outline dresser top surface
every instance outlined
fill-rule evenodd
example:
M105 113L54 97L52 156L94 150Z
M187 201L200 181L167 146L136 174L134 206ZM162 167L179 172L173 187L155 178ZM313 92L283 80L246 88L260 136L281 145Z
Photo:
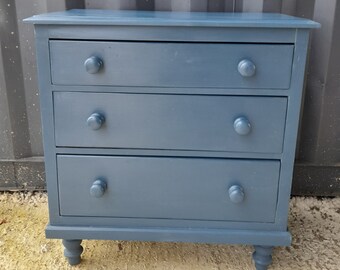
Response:
M176 12L154 11L122 11L86 9L76 9L60 12L47 13L33 16L24 20L26 22L37 24L68 25L119 25L142 26L178 26L201 27L225 27L280 28L319 28L320 24L310 20L301 18L294 17L282 14L270 13L225 13L191 12Z

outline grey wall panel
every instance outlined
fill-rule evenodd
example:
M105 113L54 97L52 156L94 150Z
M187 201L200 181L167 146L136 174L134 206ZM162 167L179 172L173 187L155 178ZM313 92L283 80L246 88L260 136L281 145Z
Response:
M85 8L85 4L84 0L44 0L42 1L38 1L38 3L45 6L47 12L60 11L68 9L83 8ZM19 0L15 0L17 1Z
M254 0L252 1L243 1L242 4L242 12L262 12L263 10L263 0Z
M43 155L36 74L35 59L35 51L33 39L33 26L21 24L22 19L37 13L75 8L122 9L181 11L228 12L275 12L309 18L321 23L323 27L312 32L308 72L306 80L306 85L303 115L301 121L299 148L297 152L297 168L303 167L296 175L293 187L293 192L303 194L304 190L308 190L308 194L336 194L332 191L327 193L327 189L331 189L329 183L336 181L333 177L339 169L340 153L340 50L340 1L334 0L43 0L39 1L29 0L1 0L0 5L0 13L2 20L0 31L1 44L0 69L0 160L13 160L23 157L31 157ZM305 181L298 181L303 176L312 177L312 181L325 181L325 193L320 192L320 185L314 189L309 190ZM308 173L309 166L313 172L319 167L321 171L331 173Z
M16 56L20 58L15 66L18 71L16 73L12 72L11 75L16 74L21 77L20 81L21 85L18 87L23 94L24 99L20 106L16 100L20 96L16 96L13 105L8 108L16 111L18 116L20 107L27 123L26 127L23 123L23 120L20 121L19 133L29 139L22 140L19 138L21 142L18 146L16 152L15 157L39 156L43 155L43 150L41 132L41 126L39 106L39 102L36 70L34 36L32 25L24 24L22 20L32 15L50 11L64 10L70 8L84 8L84 2L76 0L71 1L57 0L33 1L35 0L17 0L15 1L2 1L0 5L7 5L4 10L9 9L13 10L13 14L10 18L16 18L16 23L12 22L11 27L4 28L13 36L17 36L18 40L16 45L12 39L9 46L13 47L17 51ZM4 70L10 72L7 65ZM24 142L26 142L26 149L24 152ZM20 83L18 78L17 83ZM15 134L14 130L11 131ZM7 51L4 53L7 55Z
M296 10L296 1L298 0L282 0L281 3L282 1L281 9L281 13L283 13L289 15L294 15Z
M172 1L166 0L86 0L85 4L86 8L113 9L121 9L125 10L129 9L148 10L175 11L200 11L221 12L228 11L230 12L234 10L235 0L170 0Z
M0 2L0 17L2 21L0 31L1 48L0 52L2 55L2 64L0 62L2 74L1 79L2 79L0 92L5 92L2 96L6 98L7 105L1 113L6 125L9 118L10 123L6 126L5 134L9 135L11 139L7 138L7 143L11 143L10 147L7 144L7 150L8 158L19 158L26 157L31 155L31 150L29 140L28 125L25 98L25 90L23 82L23 78L21 60L21 56L19 48L19 42L17 26L17 20L15 2L8 0L4 0Z
M314 9L315 5L315 2L318 1L319 5L321 2L324 3L328 1L329 0L323 1L325 0L298 0L296 1L295 10L296 10L294 14L296 16L307 18L311 18L315 19L313 16Z
M40 6L35 0L16 0L16 11L18 23L18 30L20 45L18 49L20 50L22 61L23 85L25 90L27 118L28 119L31 150L33 156L39 156L43 155L43 151L41 135L41 126L39 106L39 101L36 71L36 63L34 37L34 31L32 26L27 24L22 23L22 19L23 19L32 14L38 14L46 11L46 4L43 0Z
M171 3L173 2L166 0L154 0L155 2L155 10L164 11L171 11L172 4Z
M326 1L316 1L314 12L314 18L322 24L322 30L315 31L312 40L312 45L310 55L309 75L307 81L307 86L305 100L305 107L302 127L300 148L299 155L300 160L310 162L316 164L338 164L340 161L340 96L339 92L340 88L340 66L339 62L340 58L339 45L340 47L340 2L332 0Z
M2 53L0 53L0 64L1 62L0 69L0 120L1 118L0 125L0 159L5 159L12 158L13 156L12 145L13 143L11 133L11 123L9 115L9 111L8 104L6 87L3 62L2 55ZM0 48L2 48L2 45L0 40Z
M125 10L136 9L136 1L138 0L108 0L110 1L104 0L86 0L85 4L86 8L101 9L120 9Z
M234 1L232 0L216 0L212 1L208 1L208 11L211 12L232 12L234 9Z

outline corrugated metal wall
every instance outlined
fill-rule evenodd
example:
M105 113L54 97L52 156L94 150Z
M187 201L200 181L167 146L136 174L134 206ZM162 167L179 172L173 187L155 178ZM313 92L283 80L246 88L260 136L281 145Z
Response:
M229 12L276 12L313 19L321 23L323 28L314 31L312 37L304 106L293 189L294 194L340 194L340 188L340 72L340 6L340 1L332 0L110 0L0 0L0 7L0 166L0 187L10 189L36 186L41 189L44 185L42 159L43 153L36 69L33 26L22 23L22 19L39 13L75 8L128 9L178 11Z

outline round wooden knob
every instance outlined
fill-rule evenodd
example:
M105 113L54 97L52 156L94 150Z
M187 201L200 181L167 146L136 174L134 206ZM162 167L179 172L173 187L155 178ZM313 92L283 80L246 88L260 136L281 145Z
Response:
M238 65L238 70L241 75L241 76L246 77L250 77L254 76L256 72L256 68L255 64L251 61L246 59L242 60L241 60Z
M107 185L105 181L99 179L94 181L90 189L90 195L93 197L98 198L103 196L105 192L106 188L107 190Z
M251 125L249 121L246 117L240 117L236 119L235 118L234 125L234 129L237 134L242 135L246 135L250 133L251 131Z
M99 72L103 65L103 61L98 57L94 56L92 56L85 60L84 65L87 72L91 74L95 74L95 73Z
M88 117L87 121L87 125L93 130L97 130L101 128L105 121L105 117L102 115L98 113L94 113L89 117Z
M245 195L242 187L238 185L234 185L229 188L229 197L231 201L232 202L237 204L242 202L244 199Z

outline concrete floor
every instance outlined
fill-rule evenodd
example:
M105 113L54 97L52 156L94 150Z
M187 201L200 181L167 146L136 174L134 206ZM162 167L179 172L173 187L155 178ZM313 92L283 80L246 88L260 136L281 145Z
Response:
M131 270L153 269L184 270L194 269L199 270L242 270L253 269L251 258L252 248L248 246L197 244L111 241L83 241L84 251L82 264L74 267L68 266L62 254L62 246L60 240L50 240L44 238L44 228L48 220L47 197L44 193L29 194L17 193L0 193L0 269L98 269ZM273 265L270 269L329 269L340 270L340 198L328 199L304 198L292 198L289 226L293 236L293 243L291 247L276 248L273 257Z

